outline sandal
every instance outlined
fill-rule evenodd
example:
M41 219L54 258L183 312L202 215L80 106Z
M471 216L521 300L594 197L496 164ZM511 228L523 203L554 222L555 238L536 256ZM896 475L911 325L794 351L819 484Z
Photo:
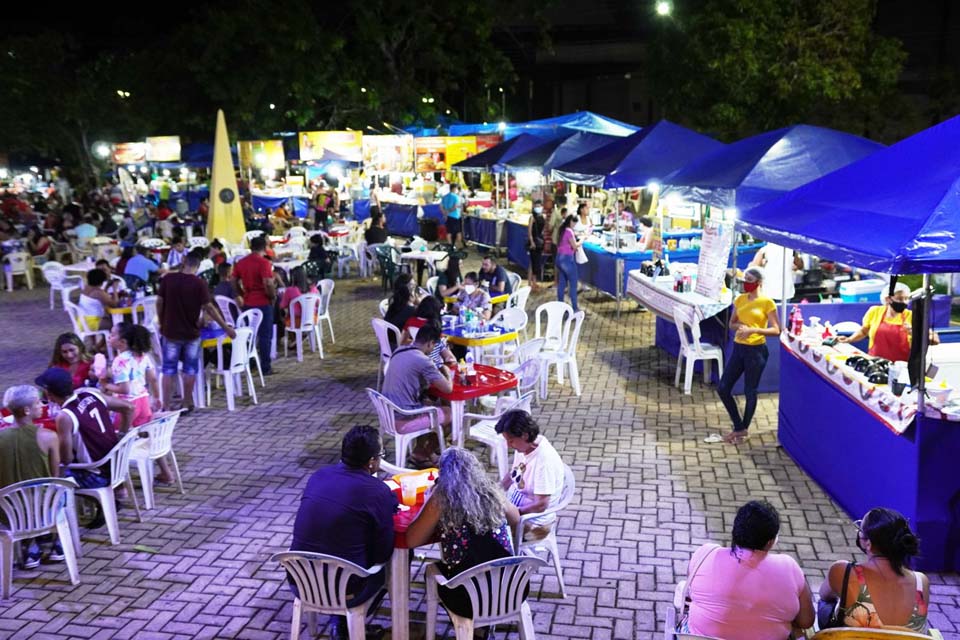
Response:
M742 444L748 439L749 435L746 431L731 431L722 437L724 443L737 445Z
M723 442L724 440L723 436L719 434L711 434L703 439L703 442L709 444L717 444Z

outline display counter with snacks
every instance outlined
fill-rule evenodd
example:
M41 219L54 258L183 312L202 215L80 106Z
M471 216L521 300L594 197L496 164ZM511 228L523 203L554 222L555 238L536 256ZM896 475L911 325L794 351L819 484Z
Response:
M930 571L955 571L960 569L960 476L954 467L960 448L960 402L955 391L936 379L930 381L924 414L918 414L915 391L890 387L857 349L849 345L824 346L816 337L785 335L781 338L779 417L778 437L785 451L855 520L874 507L883 506L902 512L922 541L922 555L916 562L917 568Z

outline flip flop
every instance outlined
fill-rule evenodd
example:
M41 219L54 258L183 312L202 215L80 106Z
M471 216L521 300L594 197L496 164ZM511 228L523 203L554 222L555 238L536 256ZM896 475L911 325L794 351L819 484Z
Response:
M711 434L703 439L703 442L709 444L714 444L721 443L725 440L723 438L720 434Z

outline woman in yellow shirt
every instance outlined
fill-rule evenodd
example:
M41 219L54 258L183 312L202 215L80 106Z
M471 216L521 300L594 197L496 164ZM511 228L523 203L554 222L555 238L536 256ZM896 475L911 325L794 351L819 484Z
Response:
M759 267L750 267L745 271L743 288L745 292L734 299L734 312L729 327L736 331L733 351L725 366L717 391L733 423L733 430L722 437L728 443L739 443L746 439L748 429L756 408L759 382L768 359L766 336L778 336L781 331L774 301L762 294L763 269ZM745 407L741 417L737 403L732 394L732 388L740 376L744 376Z
M908 361L910 356L912 323L912 313L907 307L911 290L906 284L900 282L895 285L891 294L885 297L884 304L869 308L863 319L861 328L851 336L838 338L840 342L857 342L865 337L869 337L868 355L884 358L891 361ZM938 344L939 340L932 330L930 336L930 344Z

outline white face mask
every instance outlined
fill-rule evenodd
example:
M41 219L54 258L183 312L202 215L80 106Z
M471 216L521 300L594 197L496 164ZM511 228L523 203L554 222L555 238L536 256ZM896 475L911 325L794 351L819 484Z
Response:
M535 206L533 209L534 212L538 214L542 212L543 210L542 206Z
M472 295L476 290L476 286L474 285L464 285L464 290L468 295Z

